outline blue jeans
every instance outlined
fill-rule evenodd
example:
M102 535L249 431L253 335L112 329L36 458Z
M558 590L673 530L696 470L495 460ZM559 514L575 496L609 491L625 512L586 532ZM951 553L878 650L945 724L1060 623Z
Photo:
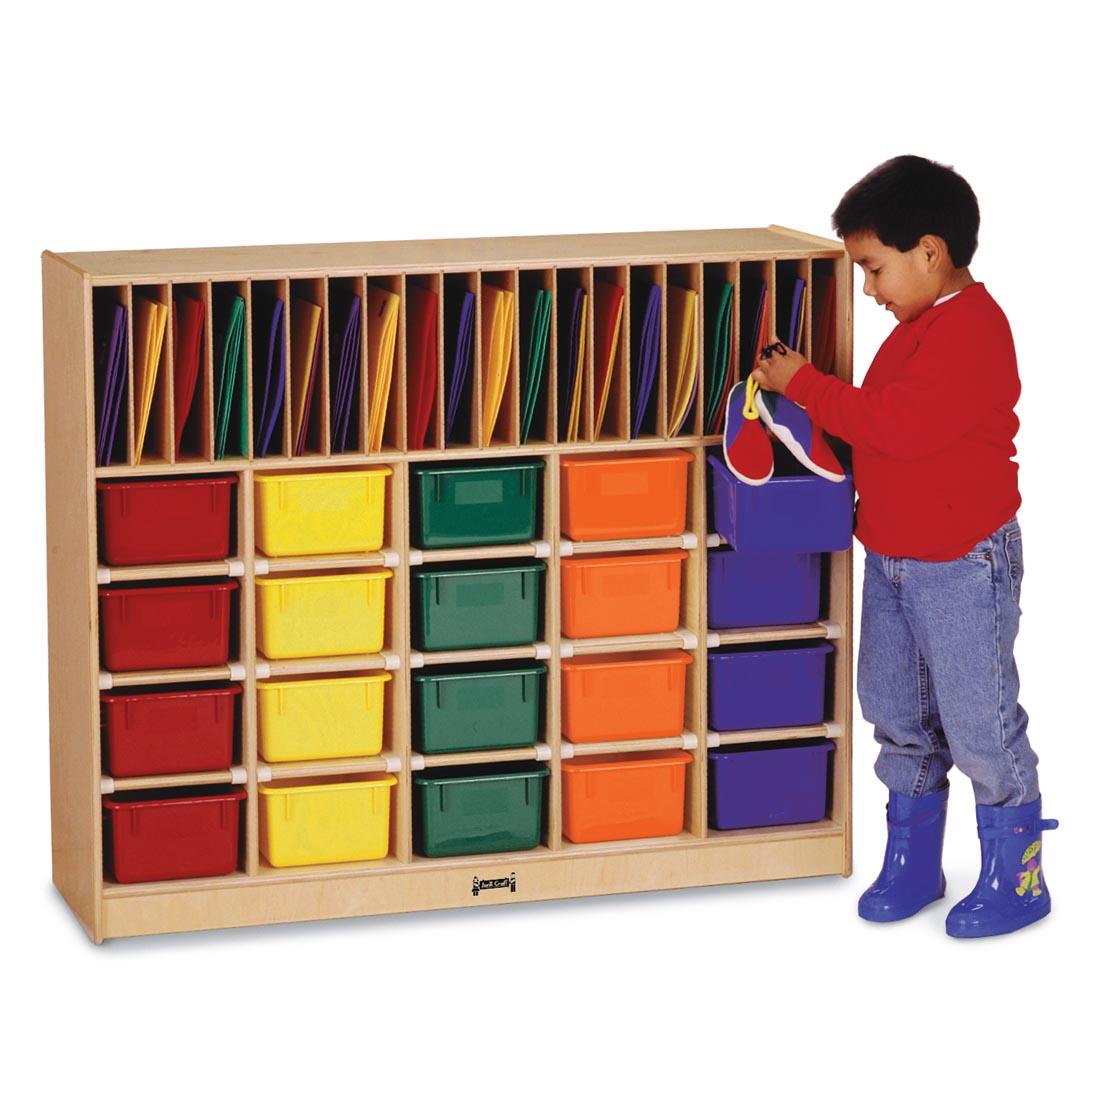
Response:
M952 762L971 780L978 804L1012 806L1038 799L1037 757L1027 739L1028 716L1018 701L1019 679L1013 648L1019 625L1023 563L1021 530L1015 517L961 557L943 562L887 557L867 549L857 678L859 702L880 747L874 772L890 790L914 797L944 789Z

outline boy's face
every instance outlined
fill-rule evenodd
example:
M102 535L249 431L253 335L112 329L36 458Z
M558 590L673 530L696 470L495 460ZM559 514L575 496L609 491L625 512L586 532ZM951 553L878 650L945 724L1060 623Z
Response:
M864 272L863 291L889 310L898 321L913 320L935 302L942 280L937 280L937 270L943 266L937 238L923 237L913 249L903 252L882 243L874 233L860 233L844 238L845 248L851 258Z

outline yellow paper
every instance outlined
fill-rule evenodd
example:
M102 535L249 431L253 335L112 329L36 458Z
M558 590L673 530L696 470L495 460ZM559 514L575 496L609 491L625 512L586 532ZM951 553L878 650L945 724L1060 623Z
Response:
M507 381L511 360L514 319L514 293L488 284L482 284L482 342L484 361L481 446L487 446L491 441Z
M582 297L575 376L574 374L569 420L567 428L567 442L577 442L579 435L579 421L583 400L585 369L586 327L588 294Z
M672 411L670 419L670 434L674 434L682 426L693 392L698 359L697 328L698 294L693 290L670 285L668 289L668 318L670 349L670 356L676 364L676 372L674 378Z
M314 347L321 319L322 308L304 299L294 298L292 302L291 324L292 334L291 378L293 402L292 431L292 447L299 437L305 412L307 396L311 380Z
M368 284L368 387L370 398L368 421L368 452L380 451L387 411L397 337L399 296L373 284Z
M134 330L135 352L135 389L138 396L138 424L135 442L137 459L141 458L148 425L166 327L168 309L165 304L142 297L136 297L137 318Z
M605 416L617 352L617 348L625 299L625 295L619 300L610 349L610 355L602 391L600 396L595 427L596 438L600 435Z

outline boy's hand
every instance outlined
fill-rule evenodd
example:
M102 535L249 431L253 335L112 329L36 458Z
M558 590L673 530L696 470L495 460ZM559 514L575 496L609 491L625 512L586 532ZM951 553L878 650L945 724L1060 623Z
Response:
M780 393L784 393L790 381L801 367L808 362L807 358L778 341L778 345L768 359L762 355L757 358L751 375L763 389Z

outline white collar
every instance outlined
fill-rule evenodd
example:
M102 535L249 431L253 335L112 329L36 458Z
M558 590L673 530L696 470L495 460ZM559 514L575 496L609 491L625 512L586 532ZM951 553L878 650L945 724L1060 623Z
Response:
M957 291L941 297L936 300L933 304L933 306L937 306L942 303L957 295L961 291Z

